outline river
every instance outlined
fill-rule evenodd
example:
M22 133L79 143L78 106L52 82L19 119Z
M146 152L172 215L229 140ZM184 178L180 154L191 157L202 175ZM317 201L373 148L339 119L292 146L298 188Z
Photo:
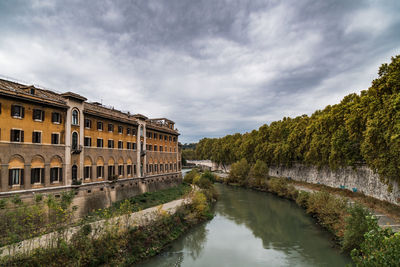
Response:
M267 193L223 185L216 184L220 197L214 208L215 217L211 220L195 227L179 239L174 242L161 254L144 262L140 266L225 266L233 267L238 266L344 266L351 261L347 256L340 254L339 249L335 248L330 235L315 223L313 219L294 203Z

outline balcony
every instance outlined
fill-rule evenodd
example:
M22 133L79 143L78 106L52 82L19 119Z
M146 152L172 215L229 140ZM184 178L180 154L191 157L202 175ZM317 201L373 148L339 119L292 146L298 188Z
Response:
M82 145L75 145L77 146L72 146L71 150L71 154L80 154L82 151Z

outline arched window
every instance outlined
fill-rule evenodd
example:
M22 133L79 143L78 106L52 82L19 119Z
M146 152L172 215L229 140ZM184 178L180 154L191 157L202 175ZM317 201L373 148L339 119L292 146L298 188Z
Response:
M75 125L79 125L79 117L78 112L77 110L73 110L72 113L72 124Z
M73 132L72 135L72 149L74 150L78 149L78 136L77 132Z
M78 172L77 166L75 165L73 165L72 168L72 180L77 180Z

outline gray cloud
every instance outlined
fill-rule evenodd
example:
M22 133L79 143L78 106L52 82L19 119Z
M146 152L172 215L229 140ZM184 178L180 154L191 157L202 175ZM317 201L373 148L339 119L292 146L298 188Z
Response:
M396 1L256 1L225 0L181 1L53 1L0 1L0 73L32 83L40 84L60 91L71 90L82 94L94 101L102 101L117 108L154 117L166 116L177 122L182 142L196 141L205 136L216 137L231 133L248 131L285 116L297 116L338 102L346 94L366 89L376 75L379 65L400 52L400 3Z

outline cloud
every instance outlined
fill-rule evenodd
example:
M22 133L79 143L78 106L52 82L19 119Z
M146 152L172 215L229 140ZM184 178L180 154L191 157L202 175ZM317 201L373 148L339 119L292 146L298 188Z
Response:
M0 2L0 74L63 91L71 90L96 101L135 113L142 113L150 117L168 117L176 122L183 142L192 142L206 136L217 137L231 133L248 131L285 116L308 114L329 104L335 104L346 94L366 89L376 74L379 65L400 52L400 19L397 15L400 7L397 1L376 2L372 1L268 1L220 0L178 1L70 1L34 1Z

